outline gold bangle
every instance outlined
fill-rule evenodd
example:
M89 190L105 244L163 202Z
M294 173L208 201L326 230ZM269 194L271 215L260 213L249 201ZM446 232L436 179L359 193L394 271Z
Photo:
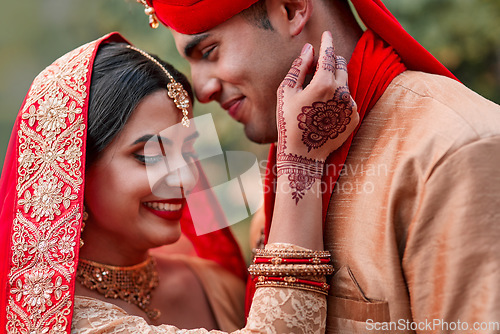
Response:
M261 282L257 282L255 286L257 287L255 288L269 287L286 288L290 288L313 292L321 294L326 296L328 295L328 291L329 289L312 286L298 283L282 282L267 281L263 281Z
M335 268L331 265L327 264L310 265L306 264L287 264L283 265L261 264L253 264L249 266L248 271L252 276L262 275L271 276L285 276L289 275L298 276L324 276L333 274Z
M294 250L272 249L254 249L253 252L256 257L271 258L280 257L278 258L296 259L319 258L330 258L332 254L328 251L302 251Z

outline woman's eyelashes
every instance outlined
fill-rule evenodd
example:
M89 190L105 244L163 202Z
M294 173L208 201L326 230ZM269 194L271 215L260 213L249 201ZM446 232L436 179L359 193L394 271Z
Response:
M163 160L167 159L168 160L165 156L161 154L153 155L147 155L143 154L133 153L134 158L142 164L148 166L152 166ZM198 158L198 154L194 151L187 151L182 153L183 158L187 163L191 163L197 160Z
M134 158L142 164L147 165L145 166L150 166L154 165L159 162L163 160L163 155L145 155L141 154L133 153Z

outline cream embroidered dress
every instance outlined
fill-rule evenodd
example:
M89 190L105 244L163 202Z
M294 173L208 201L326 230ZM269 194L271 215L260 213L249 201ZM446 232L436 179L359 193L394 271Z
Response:
M301 333L305 334L324 333L326 318L326 297L316 293L287 288L266 287L257 289L253 302L251 311L248 318L246 327L231 333ZM85 297L77 297L75 301L72 332L80 334L89 333L156 333L174 334L184 333L189 334L216 333L226 333L218 330L210 331L203 329L182 330L170 325L151 326L141 317L128 315L126 312L112 304Z

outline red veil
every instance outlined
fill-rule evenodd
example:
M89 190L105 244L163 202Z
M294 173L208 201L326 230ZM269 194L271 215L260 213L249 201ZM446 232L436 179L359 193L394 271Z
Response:
M82 211L84 196L86 139L88 96L94 59L100 44L112 42L127 42L119 33L112 33L97 40L84 45L64 55L38 75L33 82L18 114L11 137L0 182L0 288L0 332L49 333L70 332L74 296L75 274L78 261ZM181 221L184 231L191 240L198 255L217 262L240 277L245 278L245 265L239 247L228 228L200 237L196 237L189 213L185 212ZM205 202L217 211L216 199L207 197Z

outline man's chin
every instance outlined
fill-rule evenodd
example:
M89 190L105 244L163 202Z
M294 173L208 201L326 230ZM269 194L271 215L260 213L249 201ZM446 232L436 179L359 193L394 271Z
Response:
M273 143L277 141L277 131L272 129L259 129L255 127L257 126L252 126L251 124L247 124L244 126L244 130L245 134L249 140L255 143L260 144L268 144Z

